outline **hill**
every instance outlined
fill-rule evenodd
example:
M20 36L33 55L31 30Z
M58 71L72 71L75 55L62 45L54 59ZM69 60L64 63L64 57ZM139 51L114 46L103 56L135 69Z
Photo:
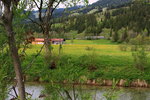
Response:
M133 0L101 0L97 1L97 2L87 6L76 6L65 9L66 8L59 8L54 11L53 17L61 17L62 15L66 15L66 16L74 13L85 14L96 8L97 9L99 10L97 11L102 11L102 8L106 8L104 7L110 8L114 8L116 7L125 5L131 2ZM34 19L38 18L38 11L32 11L30 16L33 20ZM45 9L44 10L43 8L42 13L45 13Z

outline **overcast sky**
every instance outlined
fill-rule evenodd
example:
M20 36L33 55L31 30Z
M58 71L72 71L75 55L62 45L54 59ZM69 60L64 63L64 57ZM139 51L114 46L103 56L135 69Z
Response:
M99 0L89 0L90 5L91 4Z

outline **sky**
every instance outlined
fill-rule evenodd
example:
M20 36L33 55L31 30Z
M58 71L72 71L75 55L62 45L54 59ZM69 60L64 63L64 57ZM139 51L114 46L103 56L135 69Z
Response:
M99 0L89 0L89 4L91 4Z
M99 0L88 0L89 1L89 5L90 4L97 2ZM61 4L60 3L59 8L65 8L65 5ZM79 5L85 5L83 3L79 3Z

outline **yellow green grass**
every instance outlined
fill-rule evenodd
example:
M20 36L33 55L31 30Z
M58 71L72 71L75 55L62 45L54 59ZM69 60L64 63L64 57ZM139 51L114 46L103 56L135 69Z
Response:
M67 40L65 44L62 45L62 52L63 54L74 55L79 56L93 52L100 56L101 55L116 56L122 56L131 57L131 52L127 51L126 52L122 51L120 51L119 46L119 45L108 40L74 40L73 44L72 42L71 44L71 40ZM35 53L43 46L38 44L36 45L31 45L31 48L26 51L30 54L31 54ZM56 53L60 52L58 51L59 49L59 45L52 45L53 49L54 54L55 53Z
M133 60L132 59L132 53L129 51L121 51L119 48L119 44L115 43L112 42L108 40L103 40L104 39L100 40L74 40L72 44L71 40L67 40L64 45L62 45L61 55L66 55L71 56L75 58L81 57L81 56L94 54L95 56L99 58L99 62L101 62L101 65L106 66L114 66L119 67L124 66L128 66L132 65ZM27 50L27 54L32 55L36 54L40 49L43 46L41 45L31 45L31 48ZM54 54L58 54L59 52L59 45L52 45ZM42 53L43 55L44 53L44 48Z

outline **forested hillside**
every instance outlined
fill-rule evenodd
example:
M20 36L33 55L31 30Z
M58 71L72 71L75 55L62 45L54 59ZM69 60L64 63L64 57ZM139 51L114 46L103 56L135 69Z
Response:
M122 5L128 3L132 1L133 0L100 0L95 3L90 6L96 6L107 7L111 6L110 7Z
M61 33L65 33L64 37L67 38L69 37L65 36L70 34L70 32L75 33L77 37L87 36L101 35L107 37L105 38L110 39L115 42L120 42L129 41L130 38L133 38L140 34L145 36L149 36L150 34L150 5L145 3L134 2L133 4L129 4L126 6L114 9L109 9L105 11L101 12L98 12L94 14L85 14L73 16L63 17L54 19L53 22L52 28L54 33L56 33L55 36L57 35L58 37Z
M129 40L130 38L134 38L139 35L148 36L150 36L150 5L146 3L142 3L136 2L135 3L124 8L121 8L116 10L111 13L112 12L107 12L107 14L105 16L105 20L103 21L104 27L105 28L110 30L108 37L112 37L112 40L116 42L130 41Z
M68 9L64 8L59 8L54 11L53 17L56 17L54 18L58 17L67 16L75 13L82 14L86 14L91 11L95 9L97 9L97 11L102 11L102 9L106 7L110 9L118 7L124 6L130 3L131 3L132 0L100 0L90 5L86 6L77 5L77 6L66 8ZM36 11L32 11L30 17L34 19L36 19L38 14L38 10L34 10ZM43 9L42 12L43 14L45 11L45 9Z

